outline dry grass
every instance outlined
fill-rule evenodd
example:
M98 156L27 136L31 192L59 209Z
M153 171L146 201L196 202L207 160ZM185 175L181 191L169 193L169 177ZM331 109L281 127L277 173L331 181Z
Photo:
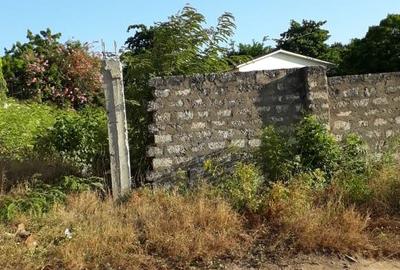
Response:
M117 204L110 199L100 200L95 193L85 193L69 196L66 205L56 205L46 216L39 218L20 216L14 220L12 224L0 224L0 269L76 269L158 269L187 268L191 265L203 265L222 257L237 257L249 250L251 242L250 232L247 228L269 228L263 233L262 252L292 251L313 252L327 251L350 254L360 252L377 256L400 257L400 222L399 218L400 178L400 170L394 166L388 166L380 169L360 188L367 189L368 197L359 204L342 199L348 191L335 184L321 185L317 182L311 183L309 176L301 176L286 183L276 183L268 190L260 194L260 209L246 216L251 218L245 220L223 200L217 197L208 186L182 195L172 191L143 189L134 192L131 197L121 204ZM39 245L33 247L16 241L12 234L19 223L24 223ZM67 239L63 233L67 227L72 231L72 239ZM23 192L16 188L15 193Z
M393 258L400 258L400 218L393 218L387 217L385 218L379 218L371 221L368 227L368 233L371 240L375 247L373 255L380 257Z
M109 199L102 201L93 193L85 193L69 197L66 206L57 205L45 217L35 220L23 216L16 219L14 225L20 222L24 222L39 244L33 248L21 243L17 243L14 237L3 237L6 233L14 232L15 228L12 224L0 227L0 269L31 269L48 267L44 269L151 269L170 268L177 265L185 266L198 260L205 262L216 257L235 252L240 250L241 236L243 232L241 219L228 205L218 199L211 199L199 193L188 196L168 193L164 191L151 191L147 190L135 193L129 201L118 206ZM67 227L72 231L72 239L67 239L63 233Z
M386 165L375 171L370 179L365 179L365 184L357 187L353 192L368 194L361 203L348 201L351 196L348 190L342 190L335 182L323 188L312 187L301 177L292 180L287 184L275 183L266 195L264 202L263 213L266 220L265 222L270 229L267 235L271 239L269 250L281 249L288 247L297 251L330 251L344 253L362 252L364 254L391 256L400 257L400 224L399 220L400 206L400 168L396 165ZM347 197L344 203L343 196Z
M371 197L366 206L365 207L370 209L374 214L375 216L390 215L399 215L400 211L400 163L395 165L390 166L386 166L376 171L368 183L368 187L371 191Z
M239 239L243 232L242 223L238 214L231 209L225 202L219 199L209 199L206 194L199 192L194 195L184 196L180 196L176 194L170 194L159 190L154 192L149 196L146 192L135 194L129 204L131 208L135 211L134 217L136 225L142 233L140 237L144 240L145 245L149 252L154 252L158 255L171 258L178 261L209 260L217 256L236 252L240 250L240 245L244 243Z
M326 250L344 253L366 250L370 250L371 246L365 230L367 226L368 217L362 215L352 208L348 209L338 209L333 205L323 207L315 208L305 215L299 218L295 223L289 224L289 228L296 237L295 244L298 249L305 251L311 251Z
M270 244L273 249L288 245L295 250L308 252L321 250L337 252L348 252L364 250L369 250L371 247L366 230L369 219L368 215L363 215L353 208L347 208L338 200L331 200L324 203L319 203L318 196L322 194L321 192L316 192L300 179L296 179L287 185L280 183L274 184L267 197L265 203L265 210L266 222L272 229L274 235Z

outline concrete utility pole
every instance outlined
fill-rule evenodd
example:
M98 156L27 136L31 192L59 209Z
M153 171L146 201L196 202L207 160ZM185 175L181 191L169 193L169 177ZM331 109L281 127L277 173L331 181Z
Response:
M112 191L114 198L116 198L130 191L131 185L131 177L128 138L125 103L122 70L122 66L117 56L116 57L106 58L103 61L103 67L102 71L103 77L103 87L105 92L107 115L108 113L108 124L109 144L112 184Z

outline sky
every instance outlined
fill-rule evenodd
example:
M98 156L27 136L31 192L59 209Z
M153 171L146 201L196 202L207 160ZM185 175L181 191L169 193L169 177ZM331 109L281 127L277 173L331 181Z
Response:
M99 40L104 40L107 50L112 51L114 40L118 48L122 46L129 35L126 30L129 25L140 23L151 26L154 22L165 21L170 15L174 14L187 4L193 6L206 17L208 26L216 25L217 17L226 11L230 12L235 16L237 28L233 40L238 43L250 43L254 40L261 41L263 37L267 36L272 39L279 38L279 34L287 30L291 19L299 21L303 19L326 20L325 29L329 30L331 37L329 43L338 42L347 43L353 38L360 38L364 36L370 25L377 25L389 13L400 13L400 0L276 0L272 1L262 0L149 0L142 1L125 0L0 0L0 54L4 54L4 48L9 48L17 41L26 41L26 34L27 28L36 33L49 27L53 32L61 32L63 41L73 39L93 43L93 50L101 50Z

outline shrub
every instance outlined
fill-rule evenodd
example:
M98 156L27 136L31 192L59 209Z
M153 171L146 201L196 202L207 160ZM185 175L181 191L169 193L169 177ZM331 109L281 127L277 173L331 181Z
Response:
M210 174L217 193L228 201L233 207L241 212L251 212L253 213L257 212L260 201L259 197L264 180L260 170L255 164L238 162L234 164L232 168L224 168L224 166L213 160L205 160L204 167L205 171Z
M369 155L368 151L367 146L360 136L356 134L350 134L345 137L342 147L342 154L340 162L340 166L341 170L349 173L353 173L358 175L362 175L367 174L370 169Z
M65 162L74 165L86 174L91 173L103 174L108 165L108 140L106 114L102 109L87 108L77 114L63 114L58 117L53 126L49 128L38 140L36 144L36 149L43 154L50 153L50 158L54 158L54 155L59 156Z
M233 207L241 211L246 210L246 211L255 212L257 211L260 203L259 193L260 193L263 182L263 178L258 168L253 164L246 164L238 162L235 166L232 174L224 178L219 185L219 188L222 194L226 196L231 203Z
M294 172L299 166L298 161L294 160L293 145L293 140L287 140L288 135L281 131L276 130L273 126L267 126L263 131L261 139L262 143L259 150L259 154L262 167L264 171L270 179L275 180L280 179L282 180L290 178Z
M356 204L357 205L361 205L366 203L370 200L371 194L371 190L368 183L369 179L368 177L363 175L358 175L350 172L348 173L342 173L335 177L334 182L335 185L338 185L338 190L343 197L344 202L350 205Z
M48 29L34 36L29 30L27 36L29 42L22 44L18 42L9 50L7 51L4 57L4 76L8 86L8 95L14 97L21 99L34 99L37 101L50 101L62 106L69 104L76 108L88 103L93 103L101 93L101 78L100 69L101 65L99 59L89 53L87 44L82 45L80 42L68 42L62 45L59 41L61 34L54 34Z
M7 190L18 182L26 181L36 174L40 174L42 179L50 183L55 178L71 174L93 173L99 176L103 176L109 165L108 160L108 138L105 112L101 109L86 108L78 112L71 110L61 110L47 105L35 103L19 103L9 98L0 101L0 192Z
M59 112L55 109L49 106L32 103L19 104L11 99L6 99L1 101L0 102L0 159L11 159L20 160L29 157L33 154L33 149L36 141L36 137L44 133L46 129L53 125Z
M21 104L16 102L11 99L0 99L0 193L6 190L18 180L18 181L23 179L8 179L8 174L24 174L24 170L29 169L26 163L26 161L35 159L34 145L38 136L44 133L46 129L50 127L54 124L56 117L60 112L54 108L44 105L32 103ZM14 166L12 165L18 163L26 166ZM36 167L36 172L40 172L40 167ZM12 167L16 167L14 172Z
M307 116L299 123L295 130L294 137L296 143L294 146L296 155L300 155L300 162L303 171L312 171L316 169L320 169L325 172L328 176L332 176L338 166L340 155L340 148L333 136L329 133L324 125L318 121L315 116Z
M300 123L296 125L293 132L285 132L277 130L272 127L265 128L263 132L259 154L261 163L264 170L270 180L288 180L294 175L304 172L311 172L317 169L322 170L328 178L331 178L339 166L341 155L341 148L332 135L327 131L326 127L313 116L306 116Z

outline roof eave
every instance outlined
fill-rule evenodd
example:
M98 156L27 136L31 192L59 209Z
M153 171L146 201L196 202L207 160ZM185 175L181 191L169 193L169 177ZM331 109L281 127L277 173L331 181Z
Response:
M291 52L281 49L280 49L273 52L263 56L251 60L247 62L236 66L237 69L259 61L272 56L279 53L283 53L289 55L294 56L312 61L320 63L326 65L334 65L333 63L310 57L295 53Z

